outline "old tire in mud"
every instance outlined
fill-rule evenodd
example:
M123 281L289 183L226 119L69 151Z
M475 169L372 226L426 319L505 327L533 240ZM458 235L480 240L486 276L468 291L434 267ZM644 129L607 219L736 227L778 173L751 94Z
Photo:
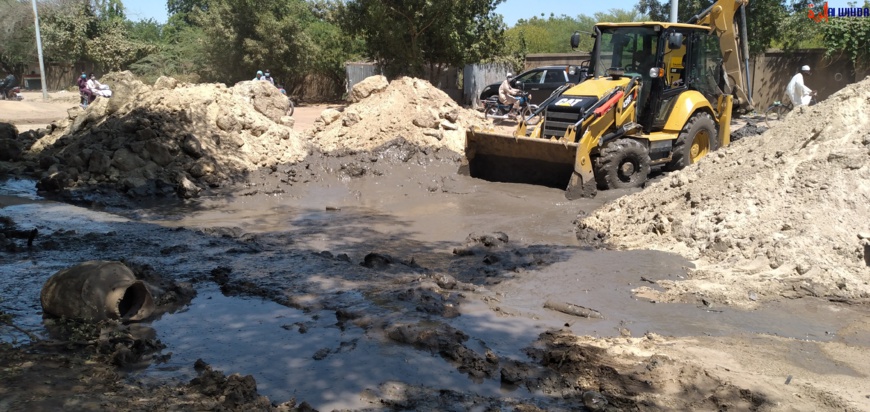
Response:
M595 162L595 176L600 189L628 188L641 187L647 180L650 170L650 161L648 149L643 143L632 139L618 139L609 143L601 150L600 155Z
M672 160L665 166L669 170L678 170L683 168L698 161L710 152L717 150L720 147L716 126L710 114L706 112L699 112L694 115L686 124L674 143Z

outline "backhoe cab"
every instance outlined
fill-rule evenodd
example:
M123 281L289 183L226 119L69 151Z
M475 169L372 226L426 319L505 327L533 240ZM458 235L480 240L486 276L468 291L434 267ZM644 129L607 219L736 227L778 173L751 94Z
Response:
M710 152L730 143L730 121L732 109L748 110L751 106L740 65L739 41L733 21L736 9L745 4L745 0L721 0L693 20L705 25L655 22L600 23L594 27L590 79L553 95L541 105L540 111L521 122L512 136L503 136L487 131L471 130L467 133L466 152L468 172L473 176L490 180L532 183L567 188L566 195L569 199L594 195L596 189L638 187L644 184L652 166L661 165L668 169L679 169L698 161ZM573 47L579 42L579 33L571 38ZM525 122L533 118L543 119L533 125Z

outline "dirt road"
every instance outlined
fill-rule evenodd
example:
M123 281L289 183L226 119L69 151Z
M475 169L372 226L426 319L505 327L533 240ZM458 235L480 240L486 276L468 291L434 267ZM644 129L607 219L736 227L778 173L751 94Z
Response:
M40 231L32 249L16 238L6 239L0 271L0 308L21 330L2 329L0 409L183 409L269 410L268 402L289 402L279 410L306 410L302 402L318 410L572 410L750 410L769 411L870 410L865 380L870 374L870 323L866 305L849 305L808 296L764 302L751 310L736 309L716 301L692 300L664 303L640 297L634 290L641 286L656 290L689 277L694 264L677 254L645 250L595 250L579 246L574 223L639 191L604 191L596 198L567 202L558 188L486 182L457 174L459 155L449 149L447 129L429 127L437 121L449 127L461 116L424 86L415 83L401 92L427 101L427 110L413 111L414 102L400 101L407 114L378 117L386 102L368 107L297 106L293 130L307 140L364 145L385 138L388 143L368 149L313 153L300 161L266 166L246 175L245 181L221 184L192 199L131 197L102 187L78 207L37 195L34 180L9 179L0 187L0 211L16 229ZM117 332L111 324L95 331L76 325L71 332L81 344L68 351L43 323L37 296L46 277L59 270L90 259L121 260L158 287L158 299L167 302L160 317ZM207 111L186 113L202 129L216 125L202 141L255 131L264 141L268 127L236 125ZM173 130L154 127L155 111L122 117L116 129L92 129L74 134L97 148L109 130L122 130L130 119L146 118L157 135ZM224 373L250 374L253 379L212 374L199 360ZM46 374L58 362L71 374ZM143 135L136 130L129 144L132 153ZM420 147L413 139L437 142L443 147ZM185 129L182 143L194 140L196 129ZM238 120L255 116L234 106ZM25 330L42 342L30 346ZM207 90L209 102L225 97ZM379 118L377 129L365 121ZM178 156L192 148L183 144Z

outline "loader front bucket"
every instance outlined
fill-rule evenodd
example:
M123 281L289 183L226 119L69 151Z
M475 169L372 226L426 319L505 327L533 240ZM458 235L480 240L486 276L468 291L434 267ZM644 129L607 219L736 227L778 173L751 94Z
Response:
M566 143L537 138L520 137L498 134L494 132L471 129L466 132L465 160L460 171L473 177L491 181L534 184L563 189L568 186L573 174L578 144Z

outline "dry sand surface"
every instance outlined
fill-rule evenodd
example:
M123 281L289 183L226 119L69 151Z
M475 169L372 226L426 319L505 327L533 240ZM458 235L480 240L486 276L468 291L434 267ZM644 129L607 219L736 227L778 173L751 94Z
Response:
M588 239L603 235L608 243L619 248L648 248L678 253L695 262L696 268L685 281L661 281L664 292L642 287L639 293L660 301L704 300L751 306L762 301L809 296L823 297L846 302L867 302L870 297L870 258L867 254L870 235L870 83L870 78L842 89L816 106L799 108L761 136L742 140L688 168L669 175L639 193L625 197L602 208L579 223L577 236Z

